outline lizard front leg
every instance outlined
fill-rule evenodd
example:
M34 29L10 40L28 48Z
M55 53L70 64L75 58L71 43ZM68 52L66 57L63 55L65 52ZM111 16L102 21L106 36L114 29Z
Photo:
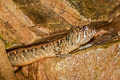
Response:
M3 42L2 41L1 39L0 42L0 60L1 58L0 63L0 80L16 80L15 76L14 71L10 62L8 58L5 50L5 46Z

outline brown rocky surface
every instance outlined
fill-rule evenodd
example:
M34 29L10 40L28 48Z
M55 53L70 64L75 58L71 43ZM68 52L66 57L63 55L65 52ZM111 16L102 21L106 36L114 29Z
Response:
M107 34L106 32L102 34L100 32L99 34L95 39L93 42L94 42L94 46L90 48L83 50L79 50L73 53L72 55L65 58L64 59L60 58L47 58L34 63L23 67L21 71L22 72L24 77L30 80L119 80L120 78L120 57L120 38L118 34L118 33L120 30L119 28L120 24L119 25L120 18L118 18L112 23L105 26L102 26L102 28L99 28L98 31L99 32L102 30L107 31Z
M4 40L6 44L6 48L13 48L15 46L19 46L19 44L24 45L29 45L37 41L40 41L41 37L42 39L46 37L47 37L56 32L56 33L58 32L59 34L59 31L64 32L64 30L67 30L72 26L69 24L63 19L58 15L56 14L51 10L47 8L43 5L41 3L37 4L34 0L32 4L29 4L27 3L23 0L22 2L25 4L21 4L19 1L12 0L14 1L8 0L1 0L0 3L0 21L1 25L0 34L0 38ZM7 25L7 29L6 27Z
M120 62L119 56L120 50L119 51L120 45L120 38L119 40L120 32L120 17L118 17L120 15L120 7L119 0L114 0L108 1L107 6L106 4L106 0L100 1L102 0L95 1L89 0L86 2L87 0L83 0L82 4L78 1L82 1L80 0L75 0L77 1L71 0L0 0L0 39L2 39L5 43L6 49L14 48L16 46L24 45L28 45L32 44L36 42L45 42L54 39L56 39L55 35L61 35L67 33L70 28L74 26L82 26L86 24L88 24L92 22L102 21L109 22L113 19L113 22L108 24L105 23L104 25L98 23L97 26L95 26L97 33L95 36L95 38L92 42L93 46L90 48L83 50L78 50L72 53L72 55L65 58L58 58L56 57L52 58L48 58L41 60L29 65L18 68L15 72L16 75L18 79L19 80L72 80L118 80L120 79L119 74L120 76L120 66L119 62ZM0 76L1 78L2 74L7 73L2 71L3 73L0 72ZM82 12L80 12L80 9L82 9ZM100 4L97 6L98 2ZM83 6L78 6L81 4ZM88 7L85 5L89 5ZM9 75L5 75L3 76L7 76ZM95 6L94 8L92 7Z
M5 49L5 45L2 41L1 39L0 41L0 60L1 58L0 63L0 80L15 80L16 79L15 76L13 68L7 56Z
M5 42L11 43L15 43L15 41L20 41L18 42L22 41L20 42L25 43L27 44L31 42L29 41L33 39L33 37L32 33L30 33L30 31L26 26L25 28L25 24L30 24L30 20L24 17L27 17L24 15L23 14L19 9L17 9L15 4L10 0L1 0L0 3L0 12L1 28L0 30L1 34L1 38L5 40L7 41ZM23 36L25 35L32 35L30 36Z

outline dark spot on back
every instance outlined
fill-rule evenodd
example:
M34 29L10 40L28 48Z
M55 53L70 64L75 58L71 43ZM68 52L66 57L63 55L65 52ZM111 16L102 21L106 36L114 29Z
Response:
M18 50L16 50L15 53L18 53Z
M33 52L37 50L37 48L34 48L29 50L32 52Z
M44 50L45 49L44 46L39 47Z
M9 53L10 56L15 55L15 54L16 53L13 52Z
M25 50L22 50L22 53L25 53Z

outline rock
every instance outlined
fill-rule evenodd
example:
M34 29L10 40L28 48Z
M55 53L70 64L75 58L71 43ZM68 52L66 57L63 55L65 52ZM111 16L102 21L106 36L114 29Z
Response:
M8 58L7 57L6 50L5 52L5 47L4 43L0 40L0 60L1 58L0 63L0 80L16 80L16 79L13 68Z
M120 40L118 36L117 35L120 30L119 26L120 18L116 19L120 14L119 0L109 0L111 1L103 0L104 1L98 0L93 2L93 0L75 0L77 1L71 0L0 0L0 39L2 39L5 43L6 49L12 49L17 47L29 45L33 44L37 42L45 42L51 40L52 38L47 38L52 36L54 38L52 39L56 39L57 34L63 35L68 32L71 27L79 26L81 27L84 25L91 24L95 22L99 23L96 25L100 27L95 27L98 33L99 34L95 37L95 41L92 42L93 46L93 47L81 51L73 52L72 55L65 58L60 58L56 57L52 58L47 58L26 66L23 66L22 69L18 69L15 73L19 80L29 79L30 80L62 80L60 79L67 80L74 80L85 79L90 80L99 79L104 80L102 79L108 80L110 79L115 80L119 79L119 75L120 75L119 71L120 67L119 62L120 62L119 55ZM101 22L109 22L109 24L102 24L104 25L98 24Z

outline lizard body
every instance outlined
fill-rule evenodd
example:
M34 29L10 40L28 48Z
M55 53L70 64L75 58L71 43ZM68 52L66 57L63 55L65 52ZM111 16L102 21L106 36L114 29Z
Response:
M86 26L82 27L84 28L77 27L73 29L71 29L71 30L67 35L62 38L52 42L44 44L40 44L31 46L24 48L22 48L14 50L8 52L8 56L12 64L12 65L17 66L21 66L29 64L34 62L40 59L42 59L48 57L55 57L59 55L62 56L62 55L66 55L70 52L74 50L79 47L79 46L84 44L91 40L93 37L95 33L95 30L92 29Z

